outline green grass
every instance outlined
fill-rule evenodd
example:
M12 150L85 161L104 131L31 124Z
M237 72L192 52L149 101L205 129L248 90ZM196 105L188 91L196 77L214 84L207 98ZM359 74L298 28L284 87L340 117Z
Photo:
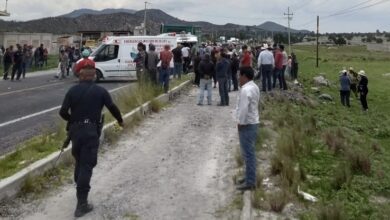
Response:
M51 69L56 68L58 67L59 59L58 60L58 55L49 55L48 58L47 65L44 65L42 69L38 68L37 69L34 65L31 69L32 72L43 70L47 70Z
M285 99L282 95L265 99L266 110L261 113L261 117L274 122L273 129L280 134L277 144L272 166L275 175L280 175L282 180L282 187L287 191L296 192L296 186L300 185L302 190L316 196L320 199L319 203L313 204L298 200L306 206L306 211L299 213L302 219L389 219L390 195L390 165L390 89L390 78L382 75L389 72L390 53L370 52L363 47L354 46L340 47L336 49L320 48L320 68L315 68L315 47L309 46L298 46L293 48L298 57L300 68L299 80L305 86L300 93L319 103L315 105L310 105ZM358 71L362 69L366 71L369 81L368 105L370 110L366 113L362 112L360 102L355 98L351 102L352 108L346 108L341 105L339 100L338 81L339 72L344 68L351 67ZM334 97L335 102L323 103L309 90L313 86L312 79L320 73L326 73L325 77L333 84L329 87L320 87L321 93L327 93ZM386 203L374 202L376 195L387 199ZM328 204L335 204L334 207Z
M38 160L43 158L56 151L59 150L62 145L62 142L65 138L65 132L63 128L65 126L59 126L58 131L53 134L48 133L38 136L19 145L16 151L6 156L0 160L0 179L2 179L10 176Z
M39 71L53 69L58 67L58 55L49 55L48 58L47 65L44 65L43 68L38 68L33 65L28 71L26 74L27 74ZM3 64L0 68L0 76L3 76L4 71L4 67ZM12 71L12 66L9 71L10 71L9 74L10 75Z

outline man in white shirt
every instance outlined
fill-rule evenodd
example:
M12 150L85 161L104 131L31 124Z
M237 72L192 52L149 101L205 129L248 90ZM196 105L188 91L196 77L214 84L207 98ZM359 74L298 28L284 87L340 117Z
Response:
M245 179L237 181L240 185L236 189L242 191L255 189L256 185L256 162L255 145L257 137L259 121L259 114L258 107L259 109L260 92L258 86L253 82L254 74L254 70L250 67L241 67L239 75L239 81L241 88L238 97L236 112L236 117L238 125L238 130L242 156L245 162Z
M262 51L259 56L258 61L258 66L260 70L261 68L262 80L262 91L266 92L268 87L268 91L272 91L271 78L272 74L274 66L275 66L275 62L273 53L271 52L272 48L267 46L269 48L267 49Z
M188 73L189 68L191 60L190 59L190 48L188 46L184 46L182 49L182 54L184 63L183 64L183 71L184 73Z

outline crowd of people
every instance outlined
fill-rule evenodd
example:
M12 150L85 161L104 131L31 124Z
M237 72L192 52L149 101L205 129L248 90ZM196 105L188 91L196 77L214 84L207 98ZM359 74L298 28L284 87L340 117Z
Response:
M186 44L178 44L174 49L167 48L159 54L156 53L154 45L149 45L149 51L146 51L146 44L138 43L138 54L135 60L137 73L137 78L143 81L148 78L154 83L163 85L165 91L168 91L170 77L181 79L182 74L187 74L192 69L195 74L194 85L199 87L198 105L203 105L204 93L207 91L208 104L211 105L212 88L216 88L218 83L220 98L219 106L229 106L229 91L238 91L238 70L242 67L250 67L256 70L255 77L261 81L262 87L262 91L266 92L276 88L277 83L282 90L288 90L285 75L292 79L296 80L298 76L298 62L295 54L293 53L289 56L284 50L284 45L272 45L264 44L260 46L251 48L246 45L238 46L233 44L220 46L209 44L203 44L199 46L193 46Z
M0 58L1 62L0 62L3 66L4 73L3 74L3 80L11 79L12 82L16 76L16 80L20 80L21 78L25 78L26 74L30 69L32 67L41 68L45 65L47 65L48 55L48 50L42 44L38 47L34 49L32 45L23 44L25 45L16 44L16 48L12 45L7 48L1 47L0 52Z
M74 71L73 70L76 63L82 56L80 49L73 47L67 46L65 46L60 48L59 58L58 71L56 75L55 74L55 78L62 79L63 79L69 76L70 70ZM89 50L85 49L88 53L89 56Z
M340 77L340 94L341 104L345 106L350 107L350 98L351 92L352 92L355 98L360 100L363 112L364 111L368 111L367 97L368 91L368 79L364 70L360 70L359 72L355 72L353 68L354 67L350 67L348 71L346 69L342 70L339 79Z

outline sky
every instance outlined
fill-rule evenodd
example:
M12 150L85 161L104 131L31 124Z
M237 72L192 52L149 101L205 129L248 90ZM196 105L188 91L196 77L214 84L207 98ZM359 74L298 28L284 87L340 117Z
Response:
M320 16L320 32L374 32L377 30L390 32L390 0L272 0L159 0L147 0L151 4L147 4L147 8L160 9L173 16L183 20L192 21L206 21L217 24L222 24L231 23L245 25L258 25L268 21L272 21L287 26L288 20L284 14L288 12L288 6L292 15L291 28L296 29L304 29L312 31L316 31L316 15ZM125 8L137 10L142 10L145 6L144 1L140 0L9 0L7 11L12 14L4 20L12 20L23 21L65 14L77 9L85 8L99 10L107 8ZM0 0L0 10L4 10L6 0Z

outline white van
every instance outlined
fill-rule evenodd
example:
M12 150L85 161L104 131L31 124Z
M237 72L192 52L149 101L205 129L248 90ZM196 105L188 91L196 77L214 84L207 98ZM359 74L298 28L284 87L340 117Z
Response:
M165 45L170 45L171 49L175 48L177 44L177 37L161 36L123 36L119 37L106 37L101 45L91 54L90 59L94 60L96 64L96 77L98 82L100 79L119 78L130 78L130 80L136 80L136 64L134 61L138 52L137 45L140 42L145 43L147 52L149 49L149 44L155 45L157 54L158 53L163 50Z

